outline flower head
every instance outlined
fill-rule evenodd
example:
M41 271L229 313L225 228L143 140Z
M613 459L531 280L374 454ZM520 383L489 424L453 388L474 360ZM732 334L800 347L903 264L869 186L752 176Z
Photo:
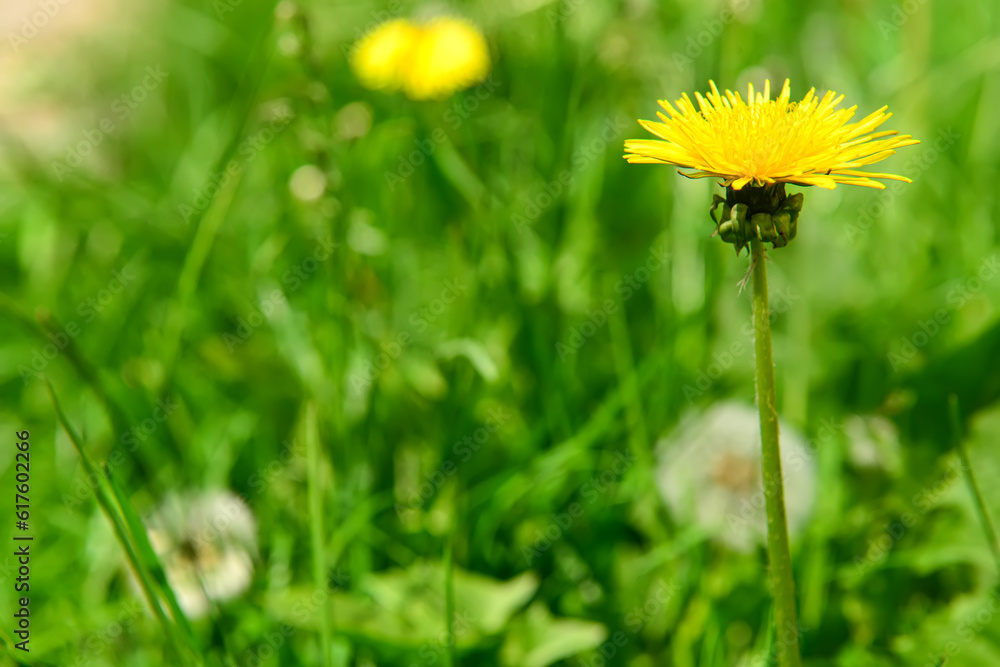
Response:
M445 97L456 90L463 89L482 80L487 74L490 64L488 49L484 38L472 24L460 19L440 17L421 29L421 37L415 43L403 83L403 91L413 99L425 99Z
M387 22L359 40L352 54L352 65L362 84L369 88L389 90L401 89L411 99L420 100L442 98L481 81L489 71L490 63L488 48L485 39L476 27L465 20L451 17L439 17L424 25L417 25L402 19Z
M385 89L390 90L399 88L403 70L419 34L419 29L408 21L397 19L385 23L360 39L353 49L351 63L356 74L364 87L377 90Z
M747 100L728 90L722 96L712 81L707 98L696 92L697 110L686 93L674 106L662 99L659 103L670 116L657 112L661 122L640 120L640 124L660 140L626 140L624 158L631 163L669 164L695 170L684 175L692 178L715 177L723 179L726 186L738 191L747 185L762 187L779 183L811 185L832 189L838 184L857 185L881 189L886 186L874 179L886 179L910 182L907 178L893 174L859 171L861 167L877 162L893 154L897 148L920 143L909 136L892 131L874 131L893 115L883 107L858 122L849 123L857 108L836 109L844 97L831 91L819 99L812 88L800 102L790 102L790 81L786 80L778 99L770 100L770 82L766 80L763 94L754 92L752 84L748 85Z

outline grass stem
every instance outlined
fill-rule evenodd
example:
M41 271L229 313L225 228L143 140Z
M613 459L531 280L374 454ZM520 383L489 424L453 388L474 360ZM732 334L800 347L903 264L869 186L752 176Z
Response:
M105 471L94 462L83 448L82 441L64 413L51 384L45 379L47 389L59 422L80 456L89 478L95 482L95 496L99 504L111 523L117 538L125 553L143 591L149 606L170 640L174 649L186 664L203 664L194 649L186 643L187 639L175 623L168 618L163 609L160 602L162 595L146 565L139 555L131 538L126 518L120 513L115 496Z
M445 538L443 567L445 580L445 630L448 644L445 654L445 667L458 667L456 639L454 632L454 596L453 573L453 530L449 529Z
M323 461L320 450L320 442L316 404L311 402L306 405L305 416L305 433L307 461L307 479L312 559L314 584L318 590L328 593L328 573L326 555L326 535L324 516ZM332 649L331 615L328 602L324 602L319 608L320 640L322 656L321 665L330 665Z
M964 443L963 438L959 404L956 396L952 394L948 398L950 419L954 445L961 459L963 472L968 486L975 502L975 506L987 540L988 545L997 567L998 574L1000 574L1000 543L995 526L991 518L978 481L975 476L968 450Z

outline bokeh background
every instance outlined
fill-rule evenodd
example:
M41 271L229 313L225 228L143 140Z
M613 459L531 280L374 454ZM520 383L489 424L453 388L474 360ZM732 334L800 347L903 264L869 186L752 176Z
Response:
M739 437L704 425L717 404L753 408L749 293L737 291L748 262L714 237L707 209L717 184L680 178L672 168L625 164L622 141L645 135L636 122L683 92L792 80L792 95L836 89L864 115L887 103L895 115L887 125L924 141L878 166L914 179L886 190L807 188L796 242L772 253L770 268L779 407L787 432L799 432L811 456L787 502L807 509L793 546L804 656L808 665L1000 665L997 571L955 448L965 442L989 509L1000 508L1000 347L997 203L1000 88L1000 6L990 2L519 0L504 3L356 2L18 0L0 8L0 422L4 497L13 504L15 431L31 431L31 652L10 651L25 665L316 665L769 665L775 651L763 547L732 539L740 520L712 524L670 502L670 480L698 479L695 491L745 494L741 521L761 518L741 462L708 468L707 454L676 455L691 429L708 428L711 452ZM486 82L439 102L361 88L347 60L354 41L387 19L444 13L472 19L488 39L493 67ZM58 422L46 377L90 458L105 463L129 509L142 519L189 617L178 649L139 591L125 551L94 494L100 488ZM15 624L13 519L0 525L0 615L7 645ZM948 397L953 395L961 417L949 420Z

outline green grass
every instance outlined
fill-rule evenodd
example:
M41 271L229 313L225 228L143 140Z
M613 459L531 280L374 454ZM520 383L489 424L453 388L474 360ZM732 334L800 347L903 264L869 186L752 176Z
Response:
M301 2L297 15L275 14L273 2L245 0L219 16L211 3L153 2L100 16L75 33L72 2L8 59L0 175L0 429L31 432L31 652L12 654L25 665L156 665L179 643L207 665L764 665L772 642L765 552L735 553L669 511L656 487L657 443L686 414L727 398L752 403L754 393L750 295L736 291L748 262L711 235L712 182L685 180L669 168L625 164L622 142L645 134L636 122L683 92L791 79L793 96L833 88L865 115L887 103L894 115L887 125L924 141L879 165L915 181L889 190L789 188L806 195L797 238L769 263L779 414L816 444L816 500L811 522L792 547L805 665L912 665L991 665L1000 661L1000 625L991 601L998 574L980 516L1000 507L1000 365L998 199L999 9L988 3L733 3L738 17L721 14L726 5L668 2L461 3L450 7L481 25L493 51L491 84L435 103L361 89L344 56L356 36L384 19L433 10L423 3ZM153 590L165 588L137 526L170 494L221 488L242 495L257 517L258 552L249 589L184 626L161 589L155 614L129 570L138 560ZM6 546L0 556L0 639L12 641L16 565ZM863 461L854 415L893 425L873 467ZM302 165L316 165L327 178L324 195L308 203L293 196L288 180ZM981 505L956 469L955 433L960 433L981 493ZM66 154L107 118L115 125L75 167ZM95 490L75 444L111 476ZM49 380L78 439L65 434L41 375ZM0 461L0 489L15 486L13 446ZM635 461L605 485L600 479L627 450ZM136 99L150 66L168 73ZM12 545L13 521L3 521L0 543ZM950 424L951 395L962 409L959 427Z

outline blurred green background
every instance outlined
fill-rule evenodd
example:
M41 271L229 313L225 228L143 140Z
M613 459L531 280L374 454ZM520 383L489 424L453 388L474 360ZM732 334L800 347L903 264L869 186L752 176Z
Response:
M764 550L736 551L667 507L657 483L658 442L684 417L724 400L754 401L749 294L736 289L748 262L711 235L708 207L717 184L684 179L667 167L625 165L622 143L646 134L636 123L682 93L791 80L793 100L813 87L845 93L862 117L888 103L892 128L924 141L877 166L914 179L886 190L789 188L807 194L797 239L770 262L779 410L815 447L814 509L794 548L803 652L808 665L1000 665L1000 609L991 593L998 574L954 453L959 436L967 443L989 507L1000 507L1000 327L997 304L1000 5L987 2L676 2L586 0L442 3L70 0L3 4L0 178L0 486L13 502L15 431L31 431L31 652L11 652L25 665L184 665L139 592L83 464L58 422L42 376L47 377L90 456L108 464L129 506L148 521L166 499L225 489L242 496L257 522L252 574L244 590L191 618L191 641L206 665L766 665L773 656ZM355 39L387 19L441 13L469 17L489 40L493 65L488 82L435 103L360 88L346 58ZM13 518L0 523L0 616L9 642L16 602ZM947 398L959 400L961 424L949 424Z

